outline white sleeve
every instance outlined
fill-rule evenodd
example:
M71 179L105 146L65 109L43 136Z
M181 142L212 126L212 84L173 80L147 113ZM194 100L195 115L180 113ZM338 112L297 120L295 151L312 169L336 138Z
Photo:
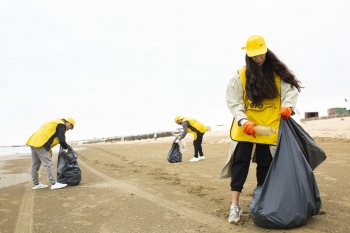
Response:
M290 84L285 82L281 79L281 103L282 107L290 107L294 109L296 108L296 104L298 99L299 92L297 88Z
M227 105L233 116L238 122L242 119L247 119L247 117L245 113L245 107L243 97L243 86L239 76L238 71L230 81L227 87L226 95L226 99Z

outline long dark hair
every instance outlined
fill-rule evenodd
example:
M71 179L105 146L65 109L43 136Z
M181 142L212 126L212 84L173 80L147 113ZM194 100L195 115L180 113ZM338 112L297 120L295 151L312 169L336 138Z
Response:
M274 53L268 49L266 55L266 59L263 65L262 71L256 64L251 57L245 56L246 66L246 90L248 98L257 104L262 103L263 99L273 99L278 97L278 91L274 79L273 72L275 72L283 81L292 85L297 88L300 93L302 87L300 86L301 82L298 80L296 78L284 63L280 61Z

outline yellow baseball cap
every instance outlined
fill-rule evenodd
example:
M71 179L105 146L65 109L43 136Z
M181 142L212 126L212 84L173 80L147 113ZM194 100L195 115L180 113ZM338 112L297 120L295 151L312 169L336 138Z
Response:
M69 117L67 118L65 118L65 120L72 124L72 131L75 126L75 122L73 118Z
M263 54L265 54L267 51L267 47L265 41L263 37L258 35L252 35L254 36L250 36L247 40L246 45L245 47L241 47L242 50L246 48L247 54L249 57L257 56Z
M184 118L180 116L176 116L174 120L175 122L182 119Z

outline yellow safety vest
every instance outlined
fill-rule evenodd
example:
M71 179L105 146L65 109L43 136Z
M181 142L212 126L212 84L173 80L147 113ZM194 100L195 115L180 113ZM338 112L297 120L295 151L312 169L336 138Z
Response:
M246 82L246 67L244 67L239 70L239 75L244 89L243 98L245 106L245 112L248 118L248 120L264 126L270 126L277 130L278 130L280 121L280 117L279 113L281 109L280 86L280 77L274 73L274 77L276 86L278 91L278 97L274 99L264 99L261 104L258 105L254 103L249 99L245 90ZM234 118L230 131L231 139L235 141L239 141L257 143L261 144L276 145L277 143L278 135L274 134L269 136L256 135L256 139L252 136L245 134L242 126L238 126L237 120Z
M194 119L190 118L183 118L183 120L181 121L185 122L183 121L188 121L190 125L201 133L203 133L208 130L207 129L206 126L205 126L200 122ZM188 126L187 128L187 132L193 134L194 140L196 140L197 136L196 132L192 131Z
M35 133L30 136L26 143L27 145L32 146L38 148L44 146L45 143L56 133L56 129L58 124L65 124L63 120L59 119L55 119L57 120L52 120L44 123ZM59 143L58 137L56 136L53 141L49 148L51 148L55 146Z

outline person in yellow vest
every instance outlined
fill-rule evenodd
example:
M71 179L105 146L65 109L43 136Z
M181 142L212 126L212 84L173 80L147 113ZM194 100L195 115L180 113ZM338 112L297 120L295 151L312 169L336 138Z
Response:
M194 157L189 160L191 162L195 162L206 159L205 158L202 149L202 142L204 134L207 129L202 123L197 120L190 118L177 116L176 118L175 116L175 121L178 125L182 125L183 129L182 133L178 136L178 140L184 139L188 132L192 134L193 134L194 139L193 143L194 149Z
M47 175L51 184L51 189L57 189L64 188L67 184L58 183L55 178L52 157L52 148L59 143L63 148L62 152L66 153L68 150L68 146L65 140L65 134L67 130L72 129L75 125L75 121L71 118L62 118L48 121L43 124L35 133L30 136L26 143L31 149L32 156L31 173L33 184L33 189L39 189L46 188L49 186L39 182L39 178L38 171L42 163L46 171Z
M299 93L301 89L300 82L282 61L281 62L273 52L267 48L264 38L258 35L254 35L249 37L246 43L246 47L241 47L247 51L245 57L246 65L238 71L230 81L227 87L226 98L227 105L233 116L233 120L230 133L231 137L231 143L228 160L221 173L220 178L227 178L231 177L230 188L231 186L232 203L230 207L230 214L227 220L231 223L239 221L242 209L239 203L239 198L248 174L250 163L252 156L257 164L256 172L257 182L257 187L263 184L273 158L276 148L278 134L267 135L257 135L254 127L258 125L271 127L278 130L279 126L280 118L286 119L290 117L294 112Z

